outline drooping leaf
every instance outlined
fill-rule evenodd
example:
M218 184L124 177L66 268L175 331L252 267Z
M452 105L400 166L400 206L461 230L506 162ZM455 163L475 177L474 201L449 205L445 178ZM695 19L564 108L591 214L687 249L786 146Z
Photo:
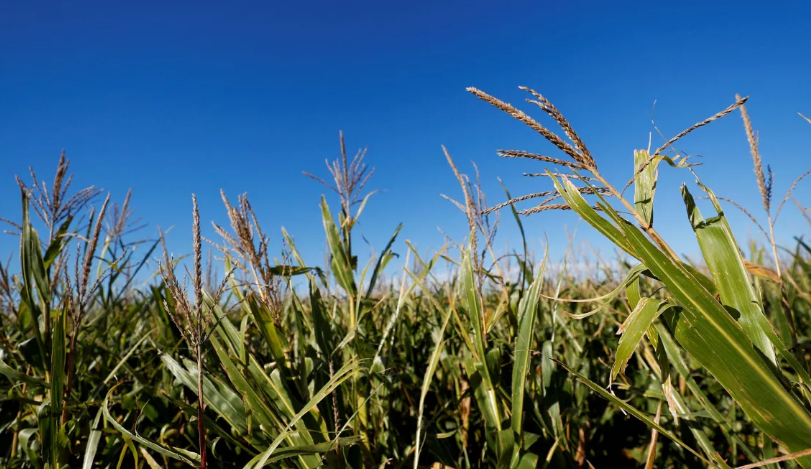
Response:
M151 441L131 432L122 426L109 412L108 403L113 392L118 385L116 385L109 391L102 404L102 409L105 420L113 426L118 432L134 441L135 441L147 448L166 456L183 462L190 465L193 465L200 460L199 454L194 453L178 448L165 446Z
M635 408L607 391L599 385L564 364L559 362L561 366L596 393L641 421L651 428L656 430L661 434L669 438L686 450L694 455L704 463L709 464L709 461L704 458L700 453L686 444L677 436L656 422L641 411Z
M614 364L612 368L611 377L613 381L619 373L623 372L634 351L644 335L658 315L662 313L662 306L666 302L656 301L646 297L643 297L625 321L618 330L616 334L622 334L619 343Z

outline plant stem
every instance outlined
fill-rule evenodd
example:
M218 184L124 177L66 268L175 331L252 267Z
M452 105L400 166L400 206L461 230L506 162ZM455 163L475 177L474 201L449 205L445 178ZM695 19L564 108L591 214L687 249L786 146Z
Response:
M206 442L204 422L204 405L202 359L202 346L198 342L197 347L197 364L198 378L197 382L198 390L198 426L199 444L201 468L204 469L207 467L206 458Z

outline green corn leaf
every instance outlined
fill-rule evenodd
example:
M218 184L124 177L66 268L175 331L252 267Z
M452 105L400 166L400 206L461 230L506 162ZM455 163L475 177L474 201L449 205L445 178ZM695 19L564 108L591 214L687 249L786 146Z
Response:
M216 328L225 343L228 344L230 352L241 359L244 357L244 342L243 337L239 330L233 324L219 305L215 304L213 299L208 292L203 291L203 298L206 306L210 308L213 316L216 320L212 327ZM246 314L243 318L246 320L252 316Z
M380 191L374 190L368 193L362 200L358 208L354 217L354 220L357 221L361 215L368 201L371 196L372 195L379 192Z
M618 295L629 285L637 280L641 274L646 272L647 268L643 264L639 264L630 270L616 288L610 292L599 297L585 300L571 300L574 302L580 303L601 301L599 306L593 309L583 313L569 314L570 317L576 319L583 319L598 313L611 305Z
M264 460L265 465L277 462L288 458L306 456L311 456L319 454L327 453L336 449L356 445L362 441L359 437L342 437L335 440L312 445L300 445L293 447L285 447L277 448L270 457ZM247 464L251 467L258 467L257 464L264 456L260 453Z
M484 313L481 306L481 302L473 271L473 265L471 247L469 245L463 257L462 268L463 285L465 296L467 313L473 330L473 339L475 359L474 367L482 378L482 391L484 395L483 410L485 416L489 416L488 424L498 431L502 430L499 408L492 379L486 363L486 339L483 321Z
M400 317L401 311L412 291L418 286L424 291L428 291L422 283L426 276L430 275L433 267L444 250L444 246L439 250L427 264L422 261L414 249L409 245L412 250L407 253L406 262L408 266L408 260L411 252L414 252L422 266L419 276L414 275L411 271L406 268L403 269L415 282L406 287L405 283L401 285L401 290L394 313L389 320L385 328L373 360L375 364L380 363L380 358L384 348L391 333L394 329ZM443 308L436 303L437 310L441 311ZM428 297L433 300L430 296Z
M684 184L681 189L690 222L698 240L704 259L718 288L721 302L740 313L739 322L751 341L772 363L776 363L775 353L770 341L762 327L759 318L763 316L759 302L740 254L740 250L723 212L714 195L709 189L704 188L713 201L718 215L705 220L696 206L692 196Z
M232 393L227 397L207 379L203 379L204 398L207 406L208 406L227 421L234 428L239 432L243 434L247 432L247 425L245 422L245 410L240 397L236 393ZM187 370L179 363L167 354L163 353L160 357L162 361L169 371L183 384L196 395L197 389L197 381L196 370L193 372ZM217 342L212 336L212 343ZM215 345L215 350L219 349Z
M637 257L633 252L633 248L628 242L621 231L613 224L598 214L590 204L585 200L577 189L566 177L562 177L560 182L548 169L546 172L553 182L557 190L563 197L567 204L587 222L616 245L632 256Z
M518 326L515 345L515 354L512 378L512 402L511 423L512 429L520 442L523 432L523 424L524 402L526 383L530 368L529 368L534 340L534 330L539 303L541 289L543 285L545 264L542 264L532 283L519 303ZM521 445L516 445L517 452Z
M261 369L253 356L251 356L250 372L253 378L272 400L282 416L282 421L288 421L294 417L296 410L301 407L298 403L294 403L288 391L282 382L278 370L274 370L269 378ZM314 445L314 440L307 426L308 422L314 431L318 428L312 416L318 413L317 407L313 407L309 412L302 415L293 425L297 431L287 434L286 439L292 447ZM319 467L320 463L319 459L310 454L303 454L298 456L305 467L314 468ZM285 432L284 427L279 430Z
M628 283L626 287L626 295L632 310L636 308L641 298L641 285L640 278L637 276L634 280Z
M276 437L267 450L263 452L261 456L250 462L244 467L247 469L257 469L265 466L284 440L287 439L291 432L291 428L296 425L303 416L308 413L314 408L325 398L329 395L342 383L360 370L359 361L351 361L335 372L335 374L291 420L280 434Z
M317 267L309 267L286 265L276 265L268 268L267 270L272 274L278 276L295 276L299 275L306 274L312 271L317 271L321 270Z
M283 226L281 229L283 236L285 240L285 243L288 247L293 257L300 266L306 266L304 261L296 247L296 246L292 238Z
M242 406L243 410L240 418L239 407L235 405L237 413L222 415L227 421L229 415L234 415L234 419L247 433L251 417L264 427L264 431L275 438L275 431L284 426L280 418L267 404L260 396L257 388L250 383L229 356L222 345L216 338L211 337L211 343L236 393L243 396ZM208 390L204 389L204 397L208 400ZM242 422L244 417L244 427Z
M707 396L696 381L687 365L670 333L661 322L654 325L658 334L661 343L670 363L677 372L685 381L688 388L696 398L715 423L719 425L722 431L730 443L734 442L746 455L753 462L759 460L748 446L735 434L727 421Z
M49 428L51 433L49 439L51 445L49 449L50 459L50 467L58 468L61 459L62 447L58 438L61 425L61 414L62 410L65 384L65 362L67 351L65 336L65 324L67 313L67 306L61 310L56 318L52 334L51 367L50 379L51 421Z
M539 456L535 454L527 452L522 452L516 461L511 465L512 469L534 469L538 467L539 461Z
M288 247L293 257L296 261L301 267L306 267L306 264L303 259L296 247L295 242L283 226L281 230L285 241L285 243ZM318 268L315 270L324 285L328 284L327 283L326 277L322 269ZM310 272L304 274L311 278L312 276Z
M251 295L248 302L252 316L254 322L257 326L265 340L269 350L280 367L285 368L287 360L284 351L284 346L273 318L270 311L267 306L256 301L255 297Z
M31 318L30 322L34 330L35 336L43 361L46 360L45 342L40 327L40 319L44 316L46 321L49 320L49 311L43 311L36 301L35 291L39 292L46 283L45 278L45 270L41 255L38 237L36 231L31 225L29 217L29 204L27 191L21 188L22 196L22 230L20 238L20 259L22 282L21 296L24 301ZM46 302L41 307L48 308L50 302Z
M36 437L37 428L27 428L20 431L19 435L20 443L30 463L31 463L38 469L42 468L42 458L32 447L32 436L35 443Z
M41 387L48 387L49 383L39 378L22 373L12 368L0 358L0 374L5 376L13 383L20 382L24 382L31 385Z
M712 191L700 184L703 190L707 192L718 214L716 218L700 221L701 215L697 208L690 212L690 206L695 207L689 192L683 187L683 195L692 221L696 221L699 227L693 226L703 250L707 247L705 258L719 286L719 296L724 304L732 307L741 314L739 322L750 337L763 353L775 363L773 346L798 374L800 381L807 385L801 389L807 395L807 387L811 382L811 377L806 369L778 336L763 313L759 295L753 284L749 282L748 272L766 269L747 262L743 258L719 202ZM702 234L706 244L701 244ZM758 345L761 341L766 345Z
M638 168L650 158L647 150L635 150L634 153L635 194L634 192L635 206L637 211L648 225L653 224L653 201L655 193L657 178L657 169L660 158L656 158L652 161L640 173Z
M21 250L21 254L23 258L23 275L26 285L30 285L29 292L33 301L33 287L36 287L36 292L41 306L46 312L50 303L50 285L41 249L41 245L37 230L33 228L28 217L27 208L26 210L22 235L21 239L23 243Z
M324 197L322 196L321 204L323 225L326 233L331 255L331 269L338 283L349 295L353 297L357 295L357 288L355 284L353 270L349 257L341 240L339 231L335 224L328 206Z
M602 397L625 411L641 421L651 428L657 430L661 434L669 438L705 463L710 465L710 462L706 459L697 451L682 441L679 437L657 423L644 413L622 400L613 395L597 384L560 362L557 363L580 381Z
M385 268L388 263L395 254L392 253L392 248L397 236L403 225L401 222L395 230L387 245L380 255L373 271L367 291L366 296L370 297L380 274Z
M96 416L92 424L85 451L82 465L82 469L92 469L93 464L102 432L99 428L99 424L103 414L103 409L100 407L96 414Z
M109 391L102 404L102 408L105 419L109 423L121 434L145 447L165 456L178 460L190 465L194 465L200 461L200 455L195 453L178 448L170 447L158 444L131 432L122 426L109 412L108 404L110 397L118 385L116 385Z
M332 324L325 313L323 303L320 292L315 282L315 279L310 279L310 300L311 312L313 323L313 333L315 337L315 342L320 350L324 360L330 361L335 348Z
M448 308L441 327L438 331L433 351L430 357L429 363L423 378L423 383L421 389L418 411L417 430L416 429L415 446L414 469L418 469L419 456L421 447L420 436L422 429L425 399L429 390L431 381L437 368L445 340L445 332L452 316L452 309Z
M48 269L60 254L67 243L68 238L66 236L67 232L74 217L70 215L54 234L53 238L44 255L44 268Z
M646 297L643 297L628 317L622 324L616 334L622 334L619 342L614 365L613 366L611 376L612 381L616 378L619 373L623 372L635 349L650 326L662 311L662 307L666 302L656 301Z
M259 453L255 448L247 445L232 435L231 430L226 430L213 419L204 414L204 421L207 432L213 433L226 440L233 445L238 446L245 451L251 454L255 455ZM165 397L173 404L182 410L190 418L196 418L198 414L196 405L191 405L173 398L165 393ZM252 442L255 446L268 443L262 439L254 437ZM244 437L245 435L236 435Z
M497 467L499 468L506 469L510 467L513 456L515 452L515 434L512 429L508 428L500 431L496 434L496 447Z

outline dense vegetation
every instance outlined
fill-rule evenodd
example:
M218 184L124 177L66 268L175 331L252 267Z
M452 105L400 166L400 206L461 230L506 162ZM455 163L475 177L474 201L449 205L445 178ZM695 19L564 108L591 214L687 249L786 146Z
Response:
M532 100L563 129L568 142L512 106L475 89L468 90L533 128L567 155L557 158L513 150L498 151L502 156L532 158L554 169L533 175L548 178L551 190L489 208L477 182L460 173L446 152L461 187L461 202L453 201L467 217L471 235L424 258L409 243L407 252L392 252L399 226L386 246L365 265L358 265L352 231L369 198L363 191L371 175L361 152L352 160L344 151L330 168L331 182L318 179L341 196L339 209L320 203L331 262L321 267L305 265L291 236L282 229L285 251L276 257L247 198L223 199L231 226L215 226L219 241L201 239L197 201L193 199L190 267L185 276L158 240L141 241L128 196L119 206L92 188L71 192L67 159L62 155L52 184L21 181L22 219L8 222L20 241L19 260L0 267L0 466L13 468L96 467L400 467L604 468L621 467L761 467L811 467L811 352L811 248L798 238L795 246L777 246L773 226L790 193L773 209L770 173L765 176L744 100L683 132L654 152L636 150L632 200L601 176L595 159L556 107L534 91ZM735 110L742 112L766 215L763 244L752 243L744 253L729 227L720 200L695 177L697 189L715 212L703 219L687 186L682 189L686 211L704 256L699 264L684 263L654 228L653 203L660 162L685 173L695 168L671 146L679 137ZM496 209L522 228L520 215L556 209L573 210L624 253L618 259L577 258L571 248L561 269L546 269L548 256L532 257L525 237L519 250L498 257L493 247ZM403 282L383 281L382 271L393 261L403 264ZM592 262L589 277L567 267L572 262ZM541 204L519 213L516 203L542 197ZM439 263L455 266L449 278L436 274ZM218 253L204 262L203 243L210 243ZM224 280L215 280L213 262L220 263Z

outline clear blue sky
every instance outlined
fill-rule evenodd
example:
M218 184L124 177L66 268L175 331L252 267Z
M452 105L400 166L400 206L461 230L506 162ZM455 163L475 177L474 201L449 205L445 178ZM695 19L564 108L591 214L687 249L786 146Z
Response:
M321 263L325 246L318 205L323 188L301 171L327 176L324 160L338 157L338 130L344 130L349 151L368 145L367 162L377 170L368 187L386 191L372 197L359 229L379 251L399 222L405 223L400 240L411 239L424 251L443 244L437 227L460 239L467 229L462 214L438 194L461 195L439 146L446 145L463 171L472 173L471 160L477 163L492 204L505 199L496 179L500 176L516 195L548 189L548 181L523 178L521 172L541 170L536 163L498 159L494 150L505 147L558 155L540 136L465 92L466 86L476 86L517 105L525 98L518 85L532 86L553 101L577 128L606 175L620 186L630 177L633 149L647 147L651 107L656 99L656 122L667 138L734 102L735 92L751 96L749 111L761 137L761 152L776 174L775 193L779 199L795 176L810 167L811 127L796 112L811 115L811 2L598 2L366 1L332 2L194 1L33 1L0 3L0 216L19 217L19 194L12 177L33 165L48 182L63 147L72 161L76 188L95 183L120 201L131 186L138 213L150 225L144 235L175 225L168 244L176 254L191 250L191 192L198 194L203 220L225 221L219 191L222 187L232 199L247 190L264 226L278 246L280 226L287 227L310 263ZM761 217L752 167L739 113L684 138L679 149L704 156L700 174L718 195L733 197ZM664 169L658 195L657 227L680 253L696 250L677 188L690 174ZM565 246L564 225L575 226L573 214L545 213L525 220L536 249L547 232L555 252ZM791 204L777 227L786 239L809 230ZM512 218L505 212L499 242L519 243ZM742 242L752 232L745 218L733 212L732 220ZM16 249L17 239L0 236L2 257ZM605 247L593 230L581 227L578 236ZM809 181L795 195L811 206Z

